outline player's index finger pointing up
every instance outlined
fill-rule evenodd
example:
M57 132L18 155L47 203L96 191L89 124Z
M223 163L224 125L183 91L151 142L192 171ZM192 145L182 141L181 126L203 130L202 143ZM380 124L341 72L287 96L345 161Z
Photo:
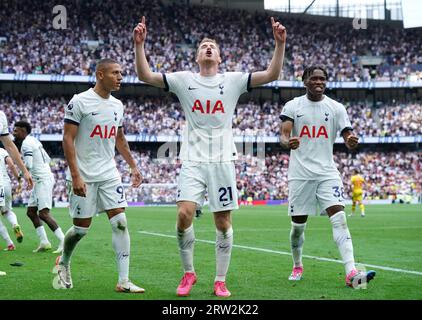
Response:
M142 16L141 23L144 24L145 24L145 16Z
M274 25L275 21L273 17L269 18L271 19L271 24Z

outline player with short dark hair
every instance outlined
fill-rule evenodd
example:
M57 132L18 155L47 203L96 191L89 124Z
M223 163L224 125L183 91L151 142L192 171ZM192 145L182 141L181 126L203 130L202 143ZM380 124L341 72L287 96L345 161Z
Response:
M30 135L31 131L31 125L26 121L15 121L13 134L17 142L21 142L21 153L26 166L31 173L35 180L35 184L27 204L27 216L31 219L40 241L39 246L32 252L43 252L51 249L51 244L48 239L46 232L43 225L43 222L47 224L59 241L58 249L53 253L61 253L63 247L64 235L60 227L50 213L52 206L54 182L54 176L49 165L51 160L40 141L34 137Z
M118 280L115 290L119 292L134 293L144 293L144 289L137 286L129 280L130 239L125 211L127 204L120 174L116 168L115 156L115 147L130 166L132 186L136 188L141 184L142 178L125 137L123 127L124 107L121 101L112 96L111 92L119 90L123 78L121 65L112 59L101 59L96 66L96 83L95 87L74 96L66 108L64 124L63 147L68 166L67 175L67 183L70 205L70 214L73 219L73 225L66 233L64 244L63 255L56 260L58 276L55 284L60 288L69 289L73 287L70 269L70 260L77 243L88 233L94 214L105 211L110 221L112 232L112 243L118 268Z
M280 141L282 147L290 150L290 156L288 176L289 190L289 201L288 212L292 219L290 237L291 247L294 265L289 280L301 280L303 275L302 252L306 222L309 215L315 215L319 205L320 210L326 212L332 225L333 235L345 267L346 275L346 284L356 288L359 284L372 280L375 275L374 271L363 272L356 269L353 252L352 240L347 224L344 208L344 189L340 174L333 160L333 145L339 131L348 149L355 149L358 144L358 137L354 135L345 107L324 94L328 75L324 68L317 66L313 66L305 69L303 80L306 90L306 94L289 101L284 107L281 114Z

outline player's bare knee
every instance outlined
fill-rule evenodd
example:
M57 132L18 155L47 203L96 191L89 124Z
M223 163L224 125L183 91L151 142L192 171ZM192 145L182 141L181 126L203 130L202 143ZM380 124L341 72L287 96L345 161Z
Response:
M178 221L181 223L178 223L178 224L189 227L191 225L194 213L194 210L192 210L186 206L180 206L178 209Z
M39 215L40 219L42 219L44 221L49 220L51 217L49 213L49 210L48 209L44 209L39 211Z
M326 211L329 217L330 217L334 215L339 212L344 211L344 207L340 205L335 205L333 206L332 206L326 209Z
M299 216L292 216L291 218L294 223L301 224L306 223L307 221L308 216L306 215L301 215Z
M230 211L226 211L228 212L218 212L214 214L215 225L216 225L217 230L218 230L224 233L225 232L230 229L232 225Z

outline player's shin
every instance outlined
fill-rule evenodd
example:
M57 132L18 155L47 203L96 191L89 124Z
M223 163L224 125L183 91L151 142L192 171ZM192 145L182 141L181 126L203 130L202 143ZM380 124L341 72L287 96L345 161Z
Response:
M8 246L11 245L13 245L13 243L10 237L6 228L0 220L0 235L6 242Z
M123 283L129 281L129 274L130 252L130 238L127 225L127 221L126 216L124 212L116 215L111 218L110 221L112 229L112 244L115 252L117 265L118 269L119 279L119 283Z
M293 259L294 267L301 267L302 265L302 254L303 246L305 238L304 233L306 227L306 223L301 223L301 224L293 222L291 222L290 242L291 246L292 257Z
M216 230L216 274L215 281L225 281L226 275L227 274L230 262L231 254L233 243L233 230L231 226L229 229L224 232L220 231L221 230Z
M12 227L16 227L14 226L18 225L16 214L12 211L7 211L4 215L4 216L9 223L10 223Z
M86 228L77 226L72 226L66 233L64 240L64 244L63 253L60 260L60 263L65 265L69 265L71 257L72 254L76 245L87 233L89 229L90 228Z
M36 230L37 234L40 240L40 244L48 244L49 242L44 226L40 226L36 228Z
M193 259L195 236L193 226L192 224L191 226L184 230L177 229L177 235L179 250L184 270L184 272L194 272Z
M355 264L353 250L353 246L351 236L347 224L345 213L344 211L339 211L329 218L332 224L333 232L333 238L336 243L343 261L345 268L346 274L348 274L355 269Z

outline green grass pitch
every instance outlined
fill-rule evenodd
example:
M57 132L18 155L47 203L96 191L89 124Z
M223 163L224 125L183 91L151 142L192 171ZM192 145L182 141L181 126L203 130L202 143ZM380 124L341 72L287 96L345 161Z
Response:
M344 266L334 261L323 261L308 257L303 259L305 271L303 281L291 282L287 280L292 266L289 245L290 220L285 206L263 207L242 207L233 214L234 244L227 285L232 294L231 299L258 299L274 300L297 299L422 299L422 205L399 205L367 205L365 219L357 215L347 220L352 235L356 262L380 266L368 268L378 271L375 280L369 283L366 290L354 290L344 286ZM11 299L83 300L94 299L130 299L153 300L169 299L182 300L190 299L205 300L216 299L212 294L215 271L215 229L212 216L207 209L201 218L195 220L194 225L197 241L195 245L195 268L199 279L188 298L176 298L175 291L182 274L175 233L176 207L128 208L127 212L131 242L131 254L130 275L132 281L146 289L146 293L140 295L115 293L114 289L117 279L117 272L111 242L111 229L105 214L93 218L93 223L87 236L78 244L72 260L72 272L74 288L70 290L55 290L52 286L53 275L51 271L56 257L52 252L31 253L38 244L36 233L23 208L14 209L26 235L22 244L17 244L17 250L13 252L0 251L0 270L8 273L0 278L0 300ZM332 238L331 224L325 215L308 219L303 255L339 260L339 254ZM53 213L65 233L72 222L66 209L54 209ZM47 227L46 230L55 250L58 241ZM22 261L23 267L14 267L9 264ZM4 222L13 238L13 234L8 223ZM5 245L1 238L0 247L4 249Z

